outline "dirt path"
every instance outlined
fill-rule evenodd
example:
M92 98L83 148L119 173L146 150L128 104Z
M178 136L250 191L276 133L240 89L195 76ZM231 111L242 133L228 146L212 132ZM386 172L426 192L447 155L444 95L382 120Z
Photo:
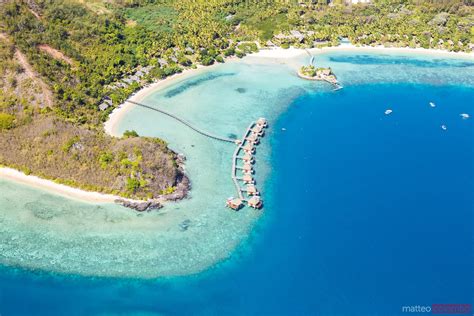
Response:
M41 88L44 99L43 107L52 107L53 103L53 95L49 87L34 70L28 61L26 57L20 50L16 49L15 52L15 57L19 64L21 65L25 72L25 74L38 84Z
M41 20L41 18L39 14L30 8L27 9L35 16L37 20Z
M60 51L52 47L47 44L41 44L37 46L40 50L45 52L55 59L63 61L71 65L73 65L73 60L65 55Z

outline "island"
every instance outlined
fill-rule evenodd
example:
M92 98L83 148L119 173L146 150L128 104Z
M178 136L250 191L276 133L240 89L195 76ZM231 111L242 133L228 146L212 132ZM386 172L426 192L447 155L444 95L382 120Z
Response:
M298 76L304 79L311 80L316 80L325 81L333 85L337 88L341 87L335 75L330 67L328 68L319 67L317 68L313 65L309 65L307 66L303 66L299 69L298 74Z

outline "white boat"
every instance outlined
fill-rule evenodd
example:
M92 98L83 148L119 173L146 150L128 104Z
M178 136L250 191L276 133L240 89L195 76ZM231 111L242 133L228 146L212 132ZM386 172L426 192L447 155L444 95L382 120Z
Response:
M436 108L436 104L432 102L428 103L430 104L430 106L434 108L435 106Z
M392 113L393 111L391 109L387 109L384 113L386 114L384 115L388 115Z
M459 115L464 119L468 119L470 117L469 114L465 113L463 113Z
M447 126L443 124L442 126L441 124L441 128L444 130L447 130Z

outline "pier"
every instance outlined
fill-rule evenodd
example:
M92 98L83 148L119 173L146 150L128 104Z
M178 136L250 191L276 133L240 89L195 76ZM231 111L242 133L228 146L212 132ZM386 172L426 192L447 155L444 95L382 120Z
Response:
M196 127L190 123L174 114L168 112L149 105L138 102L127 100L126 102L160 113L172 118L198 133L214 140L235 144L236 147L232 156L232 165L231 176L238 198L231 197L226 202L227 206L235 210L240 209L246 202L248 206L258 209L262 208L263 203L255 186L255 182L252 176L254 172L252 165L254 161L255 146L259 144L260 138L264 136L264 130L268 125L265 118L261 118L256 121L251 123L246 130L241 140L222 137L213 134ZM238 165L238 161L242 161L244 165ZM242 188L242 185L246 185L246 189ZM243 151L244 155L240 156Z
M148 105L141 103L129 100L126 101L126 102L134 104L138 106L142 107L161 113L170 117L176 120L185 125L196 132L204 136L220 141L234 143L236 142L236 140L222 137L214 135L210 133L200 129L194 126L188 122L173 114L168 112Z
M260 119L250 124L244 134L241 141L237 143L237 146L232 157L232 165L231 176L237 192L238 198L229 198L227 201L227 206L235 210L240 209L243 205L243 203L247 203L248 206L259 209L264 205L255 186L255 182L252 176L254 171L251 165L254 160L253 155L255 150L254 146L258 145L259 139L264 136L264 130L267 126L266 119L260 117ZM237 161L243 161L243 166L239 165ZM242 156L239 156L242 152L246 153ZM246 186L246 188L242 188L241 184ZM241 176L237 175L241 172Z
M300 69L297 73L299 77L308 80L314 80L325 81L333 85L335 91L339 90L343 88L341 84L338 81L335 75L327 74L323 73L315 76L311 76L305 75ZM307 53L310 58L309 65L308 67L314 67L314 62L315 56L310 53L309 49L305 48L305 52Z

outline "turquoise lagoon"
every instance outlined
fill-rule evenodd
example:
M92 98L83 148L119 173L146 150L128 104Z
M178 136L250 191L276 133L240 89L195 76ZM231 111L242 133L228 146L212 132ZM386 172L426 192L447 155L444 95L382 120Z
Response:
M179 80L148 96L142 102L167 110L214 134L240 138L250 122L261 116L268 118L271 126L257 151L256 177L265 202L264 212L246 208L237 213L224 208L225 198L236 194L230 176L233 145L207 139L168 117L136 106L119 125L119 132L133 128L141 135L160 137L168 141L171 148L187 157L186 170L192 182L191 198L177 203L170 203L160 211L140 215L116 205L86 203L72 200L0 179L0 262L3 266L0 275L0 314L54 314L66 311L73 314L141 313L160 314L250 314L397 315L403 305L446 303L472 303L472 249L473 131L471 119L463 120L460 113L474 114L474 60L412 54L332 51L317 55L316 63L333 67L345 89L335 92L327 84L304 81L295 76L295 69L308 58L304 56L285 61L252 57L216 66ZM52 297L59 297L62 304L47 302ZM185 230L181 224L189 219L191 225ZM393 114L384 115L385 109L393 109Z

